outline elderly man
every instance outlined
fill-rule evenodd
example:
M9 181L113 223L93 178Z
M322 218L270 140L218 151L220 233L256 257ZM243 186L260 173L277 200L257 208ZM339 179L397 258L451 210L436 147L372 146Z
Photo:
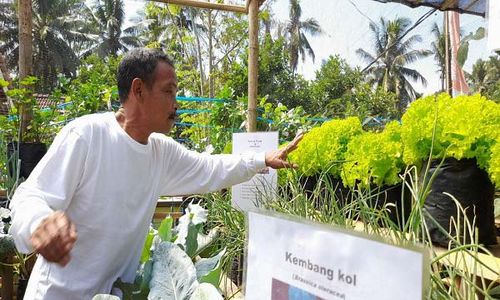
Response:
M118 278L126 282L133 282L142 247L159 195L179 195L215 191L248 180L259 170L267 166L274 168L291 167L286 160L287 153L296 148L299 137L283 150L243 156L231 155L203 155L190 151L164 135L170 131L175 121L177 106L176 100L177 82L173 64L163 52L150 49L136 49L126 55L119 66L117 77L119 94L122 107L117 113L110 112L84 116L73 121L63 128L55 139L48 152L25 182L18 187L11 204L13 220L10 230L20 251L25 252L37 251L39 255L29 281L25 299L47 299L51 300L88 299L99 293L109 293L114 282Z

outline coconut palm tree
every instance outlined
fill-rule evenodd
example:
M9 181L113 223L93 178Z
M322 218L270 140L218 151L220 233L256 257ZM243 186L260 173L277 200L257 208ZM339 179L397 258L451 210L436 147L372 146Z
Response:
M4 79L10 81L10 70L14 70L17 66L18 58L18 52L13 50L17 49L18 41L18 34L16 10L14 2L0 2L0 67Z
M471 74L466 74L467 81L471 88L474 92L478 92L484 95L490 93L492 89L496 89L496 85L500 80L500 60L498 56L490 56L489 60L484 60L480 59L473 65Z
M431 54L430 50L418 49L413 49L414 45L422 41L420 35L413 35L403 40L403 35L411 25L411 21L406 18L398 18L392 21L389 21L381 17L379 24L372 23L369 25L374 37L374 46L375 54L373 55L360 48L356 52L361 58L372 64L366 71L369 82L376 86L382 86L385 92L395 92L400 102L398 108L401 112L407 104L416 98L417 94L410 81L415 82L420 81L425 87L427 83L426 79L416 70L409 68L408 65Z
M81 31L84 21L79 15L83 4L76 0L39 0L33 2L32 28L33 36L33 74L39 78L37 86L38 91L43 92L49 91L56 81L58 73L62 73L68 76L74 76L79 63L79 59L73 50L71 44L78 41L88 40L89 36ZM15 1L1 3L0 16L0 42L1 40L0 51L7 59L6 65L11 70L16 71L19 52L18 22L16 12Z
M431 50L434 55L434 59L438 68L437 71L440 75L441 83L441 90L444 91L445 69L445 35L441 31L437 23L434 23L432 27L431 33L433 34L434 40L431 44Z
M95 53L102 57L119 54L119 53L127 51L130 47L138 47L141 43L135 34L137 29L135 26L131 26L122 30L125 19L124 6L124 2L121 0L96 0L91 7L86 7L86 16L90 19L91 29L97 37L94 44L86 51L85 56L91 53Z
M290 54L290 66L295 73L298 63L299 54L304 62L307 54L314 60L315 58L315 54L306 36L307 33L313 36L323 33L319 24L314 18L309 18L305 20L301 20L301 14L302 12L300 4L300 0L290 0L290 10L289 15L290 19L287 23L286 28L286 35L288 42L288 47Z

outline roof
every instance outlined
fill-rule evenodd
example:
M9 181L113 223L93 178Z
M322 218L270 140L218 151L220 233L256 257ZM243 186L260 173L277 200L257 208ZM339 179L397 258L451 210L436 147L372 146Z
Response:
M39 108L43 109L44 108L49 108L53 106L61 103L63 101L55 101L54 99L50 99L50 95L46 94L34 94L35 99L39 107Z
M386 3L388 2L399 3L412 7L425 6L436 8L443 11L448 10L459 11L457 12L482 16L484 17L486 12L487 0L374 0L376 1Z
M39 109L49 108L55 105L60 104L63 102L63 98L62 100L58 102L53 99L50 99L50 95L46 94L34 94L35 100L38 104ZM3 89L0 88L0 115L8 115L8 104L6 95Z

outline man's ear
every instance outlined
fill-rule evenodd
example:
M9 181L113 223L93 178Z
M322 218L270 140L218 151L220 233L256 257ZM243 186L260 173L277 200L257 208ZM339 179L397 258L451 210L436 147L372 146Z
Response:
M130 92L134 97L137 101L142 102L143 100L142 95L144 91L145 85L141 78L134 78L131 85Z

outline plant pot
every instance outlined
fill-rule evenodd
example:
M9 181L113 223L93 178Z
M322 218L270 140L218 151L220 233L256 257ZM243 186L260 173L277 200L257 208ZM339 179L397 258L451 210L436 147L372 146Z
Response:
M371 190L375 195L370 199L371 208L386 209L389 218L393 222L401 229L403 228L411 212L412 206L412 201L411 194L407 187L402 183L400 183L392 186L372 187ZM385 224L379 224L383 226Z
M427 179L430 178L436 172L436 176L431 184L431 192L427 197L424 204L424 216L430 235L432 241L437 244L444 246L448 245L449 239L430 218L431 217L443 228L453 236L457 235L456 228L451 224L452 217L457 223L457 207L452 198L444 193L452 194L466 211L466 217L471 224L474 220L479 232L479 243L486 245L491 245L496 244L496 230L494 222L494 187L489 178L486 172L478 167L475 159L467 159L457 160L453 158L447 158L440 167L440 160L436 160L432 162ZM461 241L471 242L468 235L462 231L457 233ZM463 228L463 219L461 225Z
M27 178L38 163L47 151L47 146L42 143L19 143L19 152L18 157L21 161L19 168L19 177ZM16 163L12 157L14 157L17 150L17 142L12 142L7 145L8 150L9 166L8 164L10 177L15 177L15 169Z
M342 208L349 203L350 195L351 192L350 189L344 186L342 180L337 178L332 175L328 174L316 174L309 176L304 176L300 178L300 184L307 198L313 200L317 209L325 205L330 205L330 197L334 196L338 206ZM313 195L318 192L318 188L320 188L318 198ZM329 194L330 189L334 191L334 195ZM317 187L320 185L321 183L321 187Z
M28 279L20 278L19 277L16 292L16 299L23 299L25 294L28 283Z

